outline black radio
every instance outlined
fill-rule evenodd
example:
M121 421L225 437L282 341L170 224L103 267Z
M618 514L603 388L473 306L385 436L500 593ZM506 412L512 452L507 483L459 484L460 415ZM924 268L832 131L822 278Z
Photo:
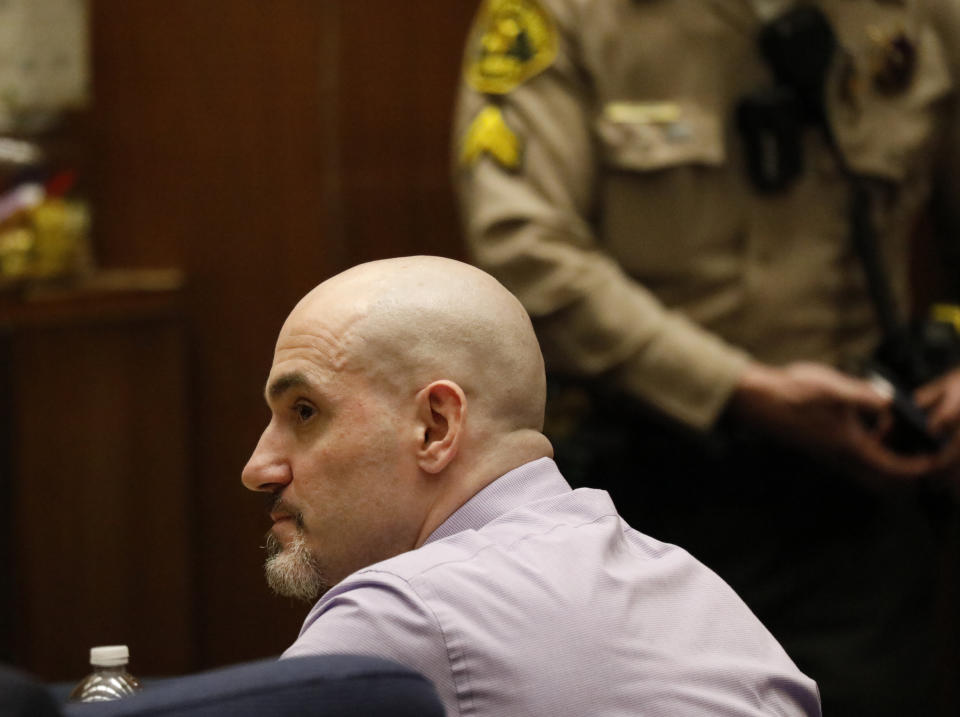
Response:
M818 125L828 132L825 116L823 95L826 77L836 48L834 33L822 11L811 5L798 5L764 26L759 37L759 48L775 79L774 85L751 93L741 100L736 111L736 123L744 144L748 172L755 187L762 192L783 191L803 170L802 133L805 126Z

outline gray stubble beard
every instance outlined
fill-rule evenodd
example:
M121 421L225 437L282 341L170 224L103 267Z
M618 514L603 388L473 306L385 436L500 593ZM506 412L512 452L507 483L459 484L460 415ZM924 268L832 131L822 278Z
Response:
M315 601L328 590L330 586L316 558L308 547L303 529L298 518L297 529L293 539L286 547L271 531L267 533L265 546L268 556L264 565L265 576L268 586L279 595L309 602Z

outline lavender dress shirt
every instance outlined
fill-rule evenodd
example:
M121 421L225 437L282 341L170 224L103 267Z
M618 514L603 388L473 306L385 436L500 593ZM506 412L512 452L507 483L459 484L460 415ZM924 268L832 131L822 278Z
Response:
M447 519L421 547L356 572L331 589L309 612L298 638L282 657L345 652L388 657L418 670L433 681L449 715L564 716L820 715L817 685L798 670L784 651L728 585L685 551L639 533L621 520L606 491L570 488L551 459L541 459L512 470L482 490Z

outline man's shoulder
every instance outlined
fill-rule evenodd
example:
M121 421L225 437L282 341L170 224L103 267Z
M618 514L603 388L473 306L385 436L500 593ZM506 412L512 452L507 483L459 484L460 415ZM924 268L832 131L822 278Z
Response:
M578 675L578 680L551 691L559 705L577 705L578 686L610 681L629 686L621 700L640 705L652 694L667 695L665 704L681 705L692 681L709 686L721 698L744 708L742 714L757 714L756 703L782 699L815 704L815 689L728 586L684 550L637 532L624 523L603 491L582 489L519 505L476 527L467 528L356 572L330 591L312 612L303 633L289 655L357 649L410 663L437 683L449 705L475 690L515 707L542 697L528 690L502 694L504 674L527 686L543 684L542 665L551 662L563 673ZM630 660L614 660L613 655L632 655ZM781 713L800 713L789 705Z
M528 503L516 505L483 525L462 530L360 570L355 574L371 580L377 574L388 574L408 582L436 570L456 569L458 565L493 558L494 554L510 553L530 548L534 550L547 534L552 534L551 542L563 541L567 535L571 541L591 527L603 522L601 531L619 535L625 528L607 492L584 488L547 497Z
M629 554L640 577L646 570L644 564L664 560L701 566L696 560L680 547L662 542L627 525L618 514L608 494L601 490L582 488L514 507L481 526L462 530L358 571L350 579L371 585L379 581L400 582L428 597L433 590L428 586L459 581L458 576L470 583L483 583L488 577L501 582L505 577L535 565L544 576L554 571L560 580L565 579L570 562L582 562L581 569L600 568L611 552Z

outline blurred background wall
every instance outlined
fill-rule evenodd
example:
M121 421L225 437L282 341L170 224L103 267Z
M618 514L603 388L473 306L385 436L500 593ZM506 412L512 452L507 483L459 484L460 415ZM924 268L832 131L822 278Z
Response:
M3 659L48 679L78 679L86 670L87 647L127 641L135 673L178 673L278 653L293 640L308 607L269 595L262 578L262 537L268 526L263 501L240 486L240 472L268 417L261 393L279 325L298 297L323 279L361 260L417 253L461 256L448 173L449 124L462 44L476 4L473 0L135 0L90 0L89 14L92 101L71 126L88 172L94 255L100 268L172 268L182 270L183 284L150 303L137 302L134 320L103 322L123 301L101 297L81 310L61 306L56 322L25 320L22 309L8 307L7 323L24 326L0 359L7 451L0 467L8 500Z

